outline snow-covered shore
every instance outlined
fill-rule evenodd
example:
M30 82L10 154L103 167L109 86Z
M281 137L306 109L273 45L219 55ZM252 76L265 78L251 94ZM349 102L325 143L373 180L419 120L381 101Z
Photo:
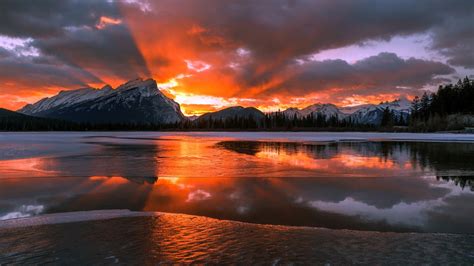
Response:
M41 264L45 263L62 264L160 264L271 264L393 264L398 265L443 264L470 265L474 262L472 248L474 241L473 235L420 233L397 233L348 230L251 224L189 215L162 213L152 215L123 211L84 212L52 215L47 219L48 223L32 227L8 228L0 228L0 264ZM28 220L44 221L39 216ZM90 217L100 218L91 221ZM64 222L52 224L56 221Z

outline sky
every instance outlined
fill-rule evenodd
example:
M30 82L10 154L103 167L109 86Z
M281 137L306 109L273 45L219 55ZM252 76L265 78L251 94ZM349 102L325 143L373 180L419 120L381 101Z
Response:
M1 0L0 5L0 107L16 110L25 105L56 94L60 91L86 87L101 88L107 83L114 87L137 77L155 79L161 91L179 103L185 115L199 114L237 105L259 107L263 112L293 107L301 107L320 102L348 106L392 100L402 97L410 98L435 89L440 85L474 74L474 0L358 0L241 0L237 1L205 0L125 0L121 1L103 0Z

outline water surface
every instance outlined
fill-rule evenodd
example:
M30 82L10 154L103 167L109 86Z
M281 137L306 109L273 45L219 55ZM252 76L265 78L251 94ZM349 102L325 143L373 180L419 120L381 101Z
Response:
M124 209L181 213L262 224L299 225L319 227L402 232L427 232L474 233L472 218L474 211L474 143L460 142L389 141L375 137L368 140L350 138L346 141L333 141L323 138L319 141L296 141L292 139L244 139L235 134L230 136L203 136L199 134L160 134L146 133L115 134L111 133L91 134L66 134L22 135L0 143L0 220L9 219L47 213L108 209Z

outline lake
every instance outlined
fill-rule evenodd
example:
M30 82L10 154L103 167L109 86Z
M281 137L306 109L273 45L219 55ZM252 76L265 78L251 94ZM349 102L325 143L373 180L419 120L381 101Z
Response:
M0 138L0 221L37 215L79 211L119 209L184 214L262 225L299 226L370 231L448 233L474 235L473 215L474 211L474 135L339 133L188 133L90 132L84 133L3 133Z

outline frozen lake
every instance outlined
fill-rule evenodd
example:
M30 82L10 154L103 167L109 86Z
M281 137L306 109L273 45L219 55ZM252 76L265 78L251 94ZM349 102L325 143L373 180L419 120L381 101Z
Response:
M436 134L350 133L252 133L217 132L182 133L130 132L92 132L88 133L4 133L0 135L0 216L1 220L47 213L108 209L123 209L183 213L256 223L315 226L337 228L388 231L412 231L474 233L474 225L469 219L473 210L474 135Z
M367 231L431 233L426 237L440 233L452 233L466 236L463 241L472 242L474 203L474 135L450 134L343 133L245 132L195 132L88 132L81 133L0 133L0 221L0 229L4 224L14 225L17 218L76 211L123 209L134 211L187 214L230 221L277 225L291 231L290 236L298 238L308 233L292 227L300 226ZM129 217L134 222L141 225L146 217ZM225 235L232 234L235 225L227 224ZM461 250L468 260L460 260L470 262L468 251ZM455 239L454 235L444 240L447 244ZM433 237L433 248L441 239ZM146 218L154 223L162 218ZM264 227L267 233L272 227ZM141 237L135 236L137 244ZM121 217L120 212L113 214Z

